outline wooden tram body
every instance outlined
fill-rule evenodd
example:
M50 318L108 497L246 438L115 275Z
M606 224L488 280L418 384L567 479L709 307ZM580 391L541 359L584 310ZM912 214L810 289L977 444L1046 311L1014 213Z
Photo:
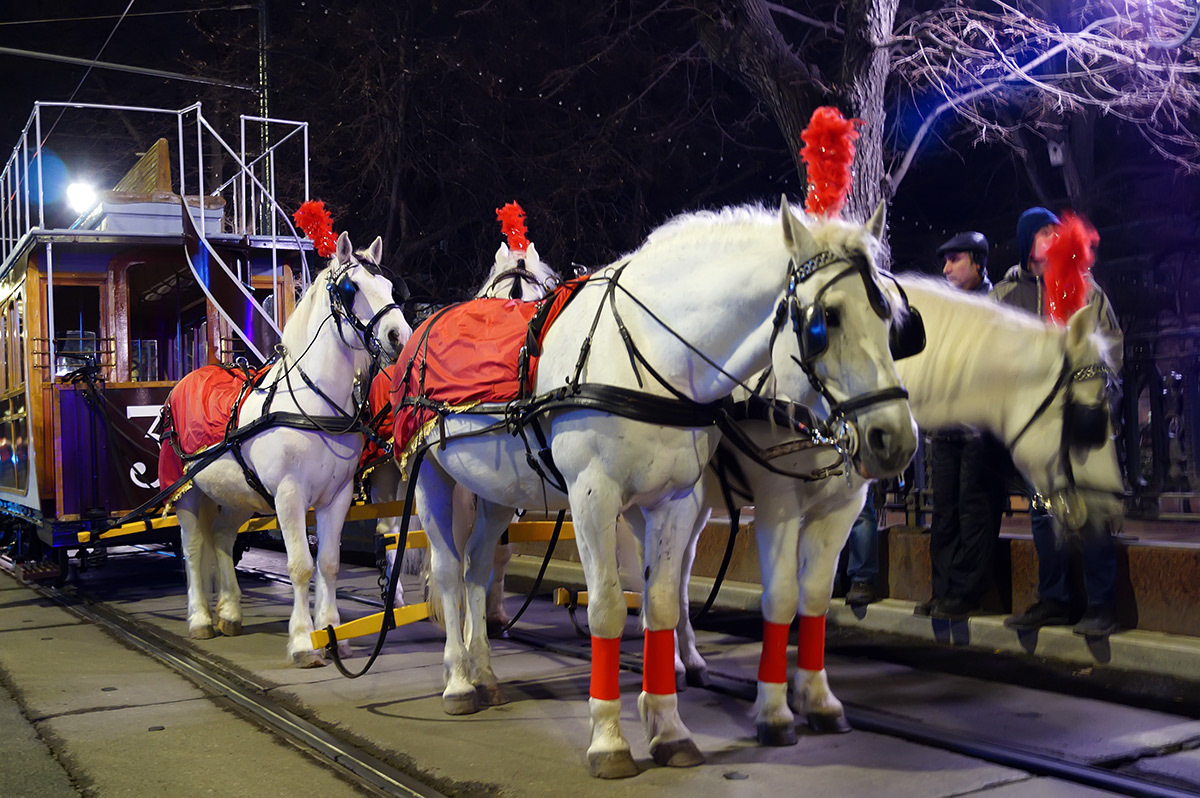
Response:
M50 561L42 568L59 571L72 551L84 559L107 544L100 531L158 494L157 459L161 407L175 381L196 367L243 358L256 365L268 355L309 276L310 245L295 232L286 213L308 198L307 123L242 117L240 147L233 149L204 119L199 104L179 111L38 103L0 178L4 201L0 211L0 527L0 541L18 561ZM121 159L127 174L70 224L55 224L55 206L44 189L53 138L43 134L44 117L61 109L60 130L79 109L93 117L113 112L125 119L148 119L152 147ZM178 536L172 524L159 524L113 542L159 542Z

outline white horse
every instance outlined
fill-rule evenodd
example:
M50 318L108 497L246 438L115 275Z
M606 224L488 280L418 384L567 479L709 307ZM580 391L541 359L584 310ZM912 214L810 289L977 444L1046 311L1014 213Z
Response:
M428 454L416 477L417 511L431 542L433 575L442 589L446 630L444 709L453 714L477 710L477 687L486 704L504 700L490 661L484 622L485 588L495 543L517 507L570 508L589 591L588 619L592 634L591 737L587 758L593 775L612 779L638 772L619 724L618 653L626 612L617 575L615 530L618 514L636 505L643 516L648 575L643 621L646 629L645 677L638 705L655 762L686 767L704 761L678 714L673 663L682 557L703 498L698 480L720 437L715 428L684 417L719 399L770 364L777 391L813 406L846 404L854 462L867 478L899 473L916 449L915 430L894 371L887 338L893 318L882 298L873 259L883 224L882 206L866 228L845 222L796 218L784 200L780 219L763 209L741 208L682 216L656 230L638 251L589 279L545 335L534 386L538 397L565 386L614 386L657 399L679 422L639 421L617 401L610 410L560 404L540 417L551 459L567 490L565 495L531 468L522 439L502 431L479 435L503 417L474 413L451 415L430 434ZM475 527L465 549L465 571L452 535L453 488L457 482L479 496Z
M919 427L930 430L965 424L988 431L1012 447L1013 461L1038 492L1050 498L1057 514L1072 523L1108 524L1121 513L1122 481L1107 416L1104 376L1113 366L1107 340L1098 331L1097 309L1090 305L1074 315L1066 329L1047 325L1036 317L930 279L904 275L897 280L923 318L928 338L924 352L896 363ZM768 471L733 450L752 494L763 587L764 636L755 713L759 740L777 746L796 742L794 717L787 701L787 633L798 606L800 615L799 667L793 677L792 705L816 731L849 731L842 705L829 688L823 660L824 620L829 605L839 554L863 505L869 481L859 476L804 483ZM1102 439L1095 448L1073 444L1075 431L1063 427L1067 401L1099 416ZM691 682L703 681L704 662L697 651L688 615L687 578L681 596L680 656ZM826 451L813 450L774 461L784 467L805 472L837 460ZM788 430L762 421L745 421L742 426L764 447L787 442ZM1071 481L1061 456L1063 440L1070 450Z
M501 243L495 255L493 265L477 293L476 298L507 297L524 301L537 301L562 281L555 269L541 259L532 241L525 251L511 250L506 243ZM377 465L367 478L372 503L404 500L407 486L394 459ZM504 574L512 555L510 546L498 546L494 558L494 575L488 591L488 623L500 629L509 622L502 603ZM455 490L455 500L462 511L455 514L455 538L461 546L474 522L475 497L464 489ZM403 573L418 573L429 563L419 548L404 551ZM400 518L384 517L377 520L376 535L398 534ZM441 624L441 614L438 600L430 597L431 621ZM396 584L397 606L404 604L402 585ZM394 551L389 551L387 557L387 572L391 574ZM390 373L381 376L390 385Z
M347 233L341 233L331 265L320 272L283 328L283 354L241 406L238 427L245 427L269 411L316 417L329 432L275 425L246 439L241 450L249 475L230 451L196 473L190 488L176 501L188 581L188 626L190 637L203 639L214 636L210 597L214 564L217 590L217 630L228 636L241 633L240 595L232 555L237 529L255 513L276 513L285 544L294 596L287 649L291 661L300 668L325 664L322 654L311 647L311 630L340 622L335 597L341 529L352 498L352 481L364 440L351 423L356 411L354 391L356 380L365 378L376 347L386 359L393 361L412 332L399 306L393 303L393 284L378 271L383 242L378 238L366 251L354 252ZM310 507L315 510L318 545L314 613L309 612L309 583L314 566L306 531L306 514ZM252 474L274 501L269 502L249 483ZM172 392L186 388L186 376Z

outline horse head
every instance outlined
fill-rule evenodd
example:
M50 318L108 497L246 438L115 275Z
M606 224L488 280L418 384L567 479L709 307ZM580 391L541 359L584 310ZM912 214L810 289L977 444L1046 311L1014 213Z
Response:
M1099 333L1099 306L1090 303L1069 318L1066 343L1066 369L1069 373L1066 386L1066 402L1064 420L1064 436L1070 446L1094 449L1102 446L1110 436L1110 407L1115 375L1107 342Z
M917 437L907 398L895 370L893 347L902 347L915 336L899 339L892 333L904 320L908 309L897 287L883 284L875 260L884 225L884 209L882 204L865 227L835 219L803 221L791 212L784 198L781 210L784 241L791 256L788 285L776 313L771 360L779 392L825 415L830 428L864 477L875 479L891 477L901 472L915 453Z
M1050 497L1051 508L1068 529L1077 529L1087 523L1104 525L1121 513L1122 482L1112 432L1110 410L1116 385L1112 344L1100 331L1100 307L1093 302L1073 314L1068 321L1062 377L1064 398L1060 446L1061 467L1067 481L1066 486L1054 491Z
M494 264L485 281L479 297L505 297L529 301L539 299L562 282L558 274L540 258L535 245L531 242L526 250L511 250L506 243L502 243L496 253Z
M331 310L340 332L344 323L357 333L356 338L362 349L389 362L394 361L413 332L403 314L401 305L408 297L408 290L402 278L385 270L381 265L383 240L379 237L365 250L355 251L347 233L343 231L338 239L334 258L326 274Z

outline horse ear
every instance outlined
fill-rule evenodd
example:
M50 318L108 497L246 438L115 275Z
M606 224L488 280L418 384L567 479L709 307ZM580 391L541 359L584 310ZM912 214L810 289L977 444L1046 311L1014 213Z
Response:
M339 264L345 264L349 262L353 253L353 248L348 233L343 231L339 236L337 241L335 255Z
M1067 342L1068 350L1075 349L1082 345L1091 334L1099 329L1100 309L1098 303L1089 303L1069 317L1067 328Z
M878 240L882 241L886 222L886 202L882 199L871 217L868 221L866 226L869 233Z
M804 225L790 210L786 195L781 197L781 215L785 244L791 252L807 252L816 248L815 240Z
M379 265L382 263L383 248L382 236L377 237L368 248L367 253L368 257L374 264Z
M494 262L500 262L507 259L510 253L510 251L506 243L502 242L495 254Z
M530 261L536 261L540 262L540 258L533 242L530 242L526 250L526 258Z

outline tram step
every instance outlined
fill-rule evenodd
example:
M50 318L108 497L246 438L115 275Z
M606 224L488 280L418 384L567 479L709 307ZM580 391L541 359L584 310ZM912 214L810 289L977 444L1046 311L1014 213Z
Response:
M61 567L56 563L43 561L28 561L15 563L14 574L20 580L26 582L45 582L59 579L62 575Z

